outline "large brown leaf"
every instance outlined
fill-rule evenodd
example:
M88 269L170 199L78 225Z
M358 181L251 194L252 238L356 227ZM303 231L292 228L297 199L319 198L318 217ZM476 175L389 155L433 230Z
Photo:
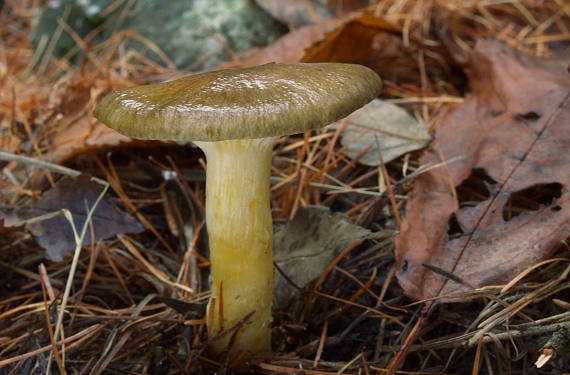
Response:
M471 93L462 104L449 114L436 133L437 142L421 159L422 164L441 162L437 144L447 159L461 156L462 160L449 164L449 174L444 167L433 170L418 178L410 195L400 233L396 241L397 248L398 278L407 295L420 300L468 288L452 280L447 280L423 265L429 264L451 272L473 286L503 283L533 263L548 256L570 233L570 111L568 62L541 59L522 54L496 41L484 41L477 44L469 59L466 70L471 87ZM511 195L538 185L546 185L559 190L559 196L550 203L534 211L526 211L510 219L503 216L503 211ZM483 169L492 180L489 186L489 198L474 205L460 208L452 192L450 180L457 186L469 177L473 170ZM452 239L448 233L448 227L455 217L460 228Z

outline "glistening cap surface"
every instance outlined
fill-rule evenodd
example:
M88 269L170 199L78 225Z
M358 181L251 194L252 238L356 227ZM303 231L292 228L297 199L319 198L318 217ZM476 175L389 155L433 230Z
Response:
M135 138L186 141L212 141L247 138L261 138L299 133L324 126L346 116L378 96L381 88L381 80L375 72L361 65L333 63L322 63L316 64L298 63L294 64L270 64L242 69L227 69L192 75L168 82L140 86L111 93L104 98L95 109L95 117L122 134Z

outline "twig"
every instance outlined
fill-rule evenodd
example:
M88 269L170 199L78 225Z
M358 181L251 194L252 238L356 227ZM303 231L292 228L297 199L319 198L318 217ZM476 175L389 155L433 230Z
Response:
M76 177L82 174L82 172L69 168L45 161L21 155L17 155L9 152L0 151L0 160L8 161L9 162L14 161L22 164L31 165L40 168L46 169L60 174L67 175L72 177ZM108 185L107 181L95 177L91 177L91 181L92 180L99 183L104 186Z

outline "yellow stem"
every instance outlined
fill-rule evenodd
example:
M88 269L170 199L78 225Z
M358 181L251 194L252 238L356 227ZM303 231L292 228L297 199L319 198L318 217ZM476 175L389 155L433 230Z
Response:
M272 150L274 138L266 139L236 140L195 143L206 153L207 163L206 192L206 223L209 237L212 283L212 295L208 311L212 316L207 316L209 338L213 337L221 331L232 327L254 310L253 315L238 332L231 349L231 354L237 354L238 350L254 354L271 352L271 305L273 294L273 277L272 244L273 231L270 204L270 175ZM214 353L220 353L226 349L232 335L228 334L225 338L214 343L213 347Z

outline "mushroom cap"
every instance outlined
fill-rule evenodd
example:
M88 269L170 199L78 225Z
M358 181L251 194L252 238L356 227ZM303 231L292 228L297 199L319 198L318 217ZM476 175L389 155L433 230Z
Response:
M233 68L192 75L171 81L134 87L110 93L97 106L94 113L97 118L118 132L133 138L144 139L188 141L214 141L238 139L271 137L299 133L324 126L346 116L378 96L381 89L381 80L375 72L362 65L334 63L296 63L292 64L269 64L247 68Z

